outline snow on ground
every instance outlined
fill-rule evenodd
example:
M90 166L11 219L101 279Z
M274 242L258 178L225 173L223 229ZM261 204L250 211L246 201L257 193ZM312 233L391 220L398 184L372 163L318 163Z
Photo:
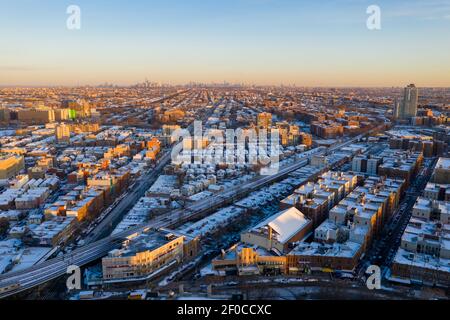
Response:
M27 247L20 252L18 258L19 258L18 262L14 265L11 271L19 271L27 268L32 266L38 262L48 253L52 250L52 248L44 247Z
M200 274L202 278L203 277L210 275L224 275L218 271L213 270L213 268L212 263L210 263L208 264L200 270Z
M192 236L204 236L214 231L219 228L223 228L227 224L237 217L245 212L244 209L233 206L229 206L220 210L213 214L193 224L181 227L178 231L186 234Z
M143 224L148 218L151 214L152 210L159 208L165 208L166 206L160 202L159 198L142 197L126 215L122 220L117 226L113 232L113 234L116 234L130 228Z
M14 271L19 271L32 266L38 262L48 253L52 250L52 248L44 247L29 247L23 248L20 240L14 239L8 239L10 240L0 241L0 274L7 272Z

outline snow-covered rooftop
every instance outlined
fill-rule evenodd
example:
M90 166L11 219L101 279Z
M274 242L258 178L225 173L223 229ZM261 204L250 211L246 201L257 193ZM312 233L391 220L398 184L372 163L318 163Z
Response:
M255 227L253 230L256 230L267 227L267 226L273 229L276 233L277 240L282 243L286 242L290 239L300 230L310 223L311 221L303 215L304 214L294 207L285 210L280 212L275 215L270 217Z

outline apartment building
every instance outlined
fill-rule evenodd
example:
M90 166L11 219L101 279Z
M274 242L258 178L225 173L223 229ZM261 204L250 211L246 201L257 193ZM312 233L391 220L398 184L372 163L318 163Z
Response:
M378 167L382 162L382 158L380 157L376 157L360 155L355 157L354 157L352 161L352 171L357 172L366 173L370 175L377 175L378 171Z
M271 113L270 113L264 112L266 113L259 113L257 116L257 127L261 129L267 129L271 128L272 124L272 119L273 117Z
M161 142L155 137L151 139L153 140L148 141L146 145L147 150L146 153L146 158L147 158L154 161L159 153L161 148Z
M280 203L280 208L285 209L294 206L313 222L314 229L315 228L320 225L327 217L329 211L333 207L346 195L352 190L354 189L357 183L357 176L338 172L326 172L320 176L317 183L309 182L296 189L293 194L284 199Z
M15 176L22 170L25 168L24 160L24 156L5 154L0 154L0 180L3 179L7 179L11 178Z
M321 122L315 121L311 123L310 128L312 134L325 139L340 137L344 135L344 127L339 123L329 120L328 120Z
M92 114L91 106L89 102L83 99L80 99L76 100L66 100L62 101L61 105L63 109L67 109L69 113L69 117L70 119L79 118L83 118L90 117Z
M76 219L73 217L55 217L54 219L48 220L42 223L35 228L31 232L32 238L38 245L43 246L54 246L58 244L62 240L69 236L70 236L76 225Z
M419 134L411 132L407 130L392 130L387 133L390 137L389 142L391 149L395 149L410 150L416 152L422 152L425 157L432 157L436 155L441 155L447 150L448 146L446 142L438 139L432 134Z
M433 183L428 183L424 193L423 197L419 197L414 205L411 218L402 236L401 244L394 259L392 269L392 275L390 280L403 282L442 286L446 287L450 286L450 204L448 196L448 187L450 180L446 170L448 159L440 158L433 174Z
M437 163L431 180L435 183L444 184L450 184L450 158L440 158Z
M174 232L174 231L162 229L158 230L148 229L145 231L131 235L124 241L121 248L110 251L107 257L102 258L103 278L105 282L112 281L126 281L150 277L155 273L159 274L170 267L192 259L197 256L198 248L198 239Z
M55 121L59 122L64 121L65 121L69 120L70 116L69 109L63 109L59 108L54 110L55 117Z
M441 200L450 201L450 184L445 184L431 183L432 182L428 183L424 191L424 197L428 199L435 200Z
M324 268L338 270L354 270L362 254L366 251L372 240L381 230L385 217L392 213L401 194L404 182L390 179L382 179L373 177L366 180L364 186L355 188L351 193L330 210L328 219L314 230L314 242L298 242L296 246L287 256L287 263L291 273Z
M398 281L404 281L434 285L440 285L448 287L450 284L450 269L449 265L450 259L450 229L449 224L443 224L434 220L412 217L402 237L401 245L394 259L392 269L392 276L391 280ZM448 205L446 209L447 220L448 222Z
M379 165L378 170L378 175L387 177L391 178L395 178L404 179L408 186L413 178L417 173L419 169L423 162L424 157L422 153L418 152L406 151L394 149L390 149L385 151L379 156L383 158L383 163Z
M70 141L70 127L64 123L61 124L56 126L55 131L55 136L58 143L69 143Z
M55 113L53 109L49 108L41 107L43 108L38 108L22 109L18 111L18 120L25 123L30 124L43 124L50 123L55 121Z

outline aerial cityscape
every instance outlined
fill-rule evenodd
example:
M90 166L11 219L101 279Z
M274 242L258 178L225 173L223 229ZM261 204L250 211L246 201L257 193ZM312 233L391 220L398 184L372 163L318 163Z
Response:
M448 300L450 281L450 1L415 1L390 4L380 0L382 29L369 29L369 2L348 1L336 8L337 20L314 24L304 44L294 43L290 52L285 44L296 22L283 22L282 12L290 17L296 9L323 17L321 5L305 1L232 1L226 3L196 1L135 1L133 6L115 3L104 9L111 19L120 15L130 23L121 33L117 25L101 29L103 1L71 3L12 4L0 13L0 25L8 31L0 65L0 299L18 300ZM427 38L427 50L412 50L403 36L410 23L434 16L415 35ZM361 28L340 43L324 35L336 24L336 37L347 28ZM229 30L206 26L215 20L206 14L216 14L217 24L229 22L234 9L242 10ZM148 20L157 15L154 30L143 19L150 3L154 6ZM372 40L380 51L363 57ZM272 17L274 31L260 25ZM180 24L170 26L163 20L179 18ZM105 45L116 33L118 44ZM275 37L282 25L288 33ZM250 59L254 50L261 50L261 54ZM373 40L358 39L364 33ZM381 59L367 64L376 54ZM180 14L193 14L192 21ZM230 42L226 49L220 38ZM204 14L205 22L194 19ZM242 12L248 12L248 25ZM408 15L398 14L403 7Z

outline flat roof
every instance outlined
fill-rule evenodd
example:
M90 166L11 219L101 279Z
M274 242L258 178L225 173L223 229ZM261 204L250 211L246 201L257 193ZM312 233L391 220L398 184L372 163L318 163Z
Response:
M113 250L109 252L109 258L134 256L138 253L148 251L152 251L182 236L182 235L173 231L160 229L162 230L147 229L145 231L129 236L126 241L123 241L122 248ZM168 237L173 234L173 237Z
M441 169L450 170L450 158L446 158L440 157L436 165L436 169Z

